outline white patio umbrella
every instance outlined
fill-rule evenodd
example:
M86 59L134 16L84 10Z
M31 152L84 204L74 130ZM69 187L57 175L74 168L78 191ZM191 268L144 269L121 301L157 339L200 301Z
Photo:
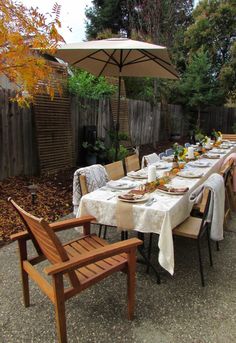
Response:
M58 49L55 56L63 60L73 66L76 66L89 72L97 76L111 76L119 78L118 95L117 121L116 126L116 132L118 137L119 125L121 77L127 76L132 77L154 77L172 79L177 79L178 75L170 60L167 49L166 47L156 45L144 42L131 40L126 38L110 38L110 39L90 41L77 43L65 44Z

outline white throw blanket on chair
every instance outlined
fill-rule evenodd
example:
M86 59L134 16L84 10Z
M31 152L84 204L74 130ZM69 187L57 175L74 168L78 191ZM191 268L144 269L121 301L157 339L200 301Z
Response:
M88 190L88 192L91 192L106 185L108 181L108 177L107 173L105 169L102 165L97 164L87 167L81 168L75 171L74 175L73 184L73 198L74 214L76 215L78 210L80 199L82 195L81 194L80 182L79 177L80 175L84 175L86 178L86 182Z
M146 155L142 157L141 168L143 168L149 166L149 165L157 162L161 160L160 159L159 156L155 153L151 153L153 154Z
M201 196L204 189L209 189L212 191L212 195L210 201L209 209L208 214L207 221L211 222L211 239L217 241L223 240L223 229L224 217L225 195L225 191L224 180L222 176L216 173L214 173L200 186L190 195L190 200L196 203L198 202Z

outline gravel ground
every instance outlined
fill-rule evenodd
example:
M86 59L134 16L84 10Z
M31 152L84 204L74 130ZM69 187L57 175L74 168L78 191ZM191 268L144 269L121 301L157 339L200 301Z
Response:
M69 300L66 305L67 313L67 328L68 342L73 343L101 342L110 343L122 342L135 343L229 343L236 342L236 275L235 271L236 261L236 215L228 226L224 241L220 245L220 252L216 251L212 243L214 268L210 268L209 264L206 245L203 247L206 287L201 288L195 242L179 238L175 242L175 254L176 264L174 277L161 270L161 285L156 284L155 274L146 275L144 266L138 263L137 270L137 283L135 319L130 323L126 318L126 280L125 275L118 273L106 279L75 297ZM56 342L55 331L54 310L52 304L41 292L33 282L30 283L31 304L30 308L24 308L22 301L21 284L19 275L17 249L16 243L12 243L0 249L0 297L1 301L0 314L0 343L49 343ZM110 241L120 239L115 229L110 229L108 237ZM79 233L71 231L59 236L64 240ZM153 250L153 263L157 266L157 257L156 250L157 238Z

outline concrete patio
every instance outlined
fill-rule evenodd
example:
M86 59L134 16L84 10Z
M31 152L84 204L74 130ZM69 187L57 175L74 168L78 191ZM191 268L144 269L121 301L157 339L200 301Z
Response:
M68 342L75 343L99 342L114 343L118 342L139 343L229 343L236 342L236 272L236 215L234 215L225 234L225 239L220 245L220 252L217 251L212 243L214 268L209 267L207 247L203 247L206 287L201 288L196 250L193 242L185 239L178 239L175 243L175 258L176 264L174 277L170 276L167 272L161 271L161 286L156 283L155 275L151 272L149 276L145 272L145 266L138 264L137 271L136 315L132 323L128 321L126 315L126 279L125 275L118 273L108 278L68 301L66 305L67 313L67 326ZM55 331L54 310L52 304L34 283L30 282L31 305L28 309L23 307L22 300L21 284L18 265L17 247L15 243L3 247L0 251L1 264L0 269L0 295L1 299L0 318L0 343L51 343L56 342ZM111 229L108 236L110 241L120 239L115 229ZM60 235L64 241L79 233L71 230L65 234ZM153 263L157 266L157 255L153 253Z

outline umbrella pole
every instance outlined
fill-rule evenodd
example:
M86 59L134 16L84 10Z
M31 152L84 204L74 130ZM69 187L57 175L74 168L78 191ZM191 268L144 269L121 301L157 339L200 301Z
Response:
M119 140L118 138L119 134L119 130L120 124L119 126L120 109L120 101L121 85L121 76L119 76L118 89L118 101L117 108L117 112L116 129L115 127L116 131L115 135L116 139L115 154L115 161L117 161L118 152L119 148Z

